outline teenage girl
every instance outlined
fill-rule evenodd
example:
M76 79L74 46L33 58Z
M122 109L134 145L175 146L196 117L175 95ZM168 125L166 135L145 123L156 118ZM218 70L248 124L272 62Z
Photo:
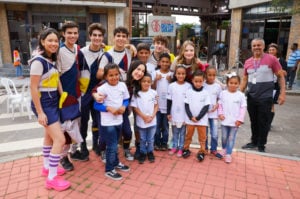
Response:
M58 71L55 66L55 62L57 58L57 54L59 46L59 34L55 29L49 28L41 32L39 39L39 46L40 52L31 60L30 67L30 84L32 100L32 109L38 119L39 124L43 126L45 131L44 136L43 150L44 164L42 171L42 175L47 177L46 183L45 185L47 189L54 189L60 191L68 189L71 185L71 183L58 176L64 174L65 170L58 167L59 162L62 149L65 143L65 138L60 126L58 105L59 99L59 94L62 94L62 88L59 79Z
M198 70L193 73L192 82L192 88L187 91L185 99L185 105L186 117L185 122L187 126L187 132L185 137L185 141L183 155L184 158L187 158L191 153L189 149L195 129L196 128L198 135L198 139L200 146L197 156L198 161L204 161L205 151L206 133L206 129L208 125L208 112L210 104L210 97L207 91L203 89L204 77L204 73L200 70Z
M168 88L167 101L167 116L172 125L172 135L173 133L172 142L172 148L169 153L171 156L177 152L177 157L181 157L183 152L183 148L186 129L185 120L185 107L184 100L187 90L191 88L191 86L186 80L186 69L182 66L178 66L175 70L173 79L173 83L170 84Z
M118 153L118 143L121 131L122 130L123 116L122 116L125 110L129 103L129 93L125 83L119 81L120 77L120 74L118 65L113 63L108 63L104 68L103 78L107 81L97 88L97 93L101 93L105 97L102 103L94 102L94 108L99 111L101 115L101 129L100 134L106 145L106 155L105 176L110 178L114 180L121 180L122 178L121 174L117 173L115 169L125 171L129 171L129 167L119 162Z
M152 79L151 75L148 73L145 74L140 83L141 85L140 89L136 89L134 96L132 97L131 104L136 115L136 123L138 130L140 134L140 155L138 159L140 164L144 163L147 155L149 162L154 162L155 158L153 153L154 147L154 137L156 130L156 125L157 123L156 118L156 114L158 110L157 96L157 92L155 90L151 89Z
M210 146L210 153L215 156L219 158L223 158L222 157L218 152L217 154L218 138L218 118L217 111L218 105L217 101L222 90L221 85L215 82L217 72L215 67L208 67L206 70L205 74L206 80L204 84L204 89L209 93L211 104L209 108L208 114L209 130L211 139ZM206 141L206 150L208 150L208 140L207 138ZM206 135L208 139L208 129L208 127L206 130Z
M179 54L172 63L171 68L172 71L174 71L177 65L178 66L180 64L186 68L186 74L188 83L189 82L191 82L193 72L194 72L199 69L203 71L205 71L205 70L208 65L206 64L202 64L199 58L197 57L195 45L192 41L188 40L186 40L181 46Z
M221 91L220 98L218 102L218 116L221 121L222 139L222 150L221 154L225 156L225 162L229 164L232 160L231 156L233 147L234 147L237 131L240 126L244 121L245 114L246 110L246 105L247 107L245 96L243 93L238 90L240 82L240 77L234 73L230 73L232 74L227 74L227 78L226 82L227 86L227 90Z

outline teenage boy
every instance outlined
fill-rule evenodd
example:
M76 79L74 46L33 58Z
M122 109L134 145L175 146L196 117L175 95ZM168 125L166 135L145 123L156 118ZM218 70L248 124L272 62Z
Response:
M87 149L87 145L86 140L87 136L88 124L90 117L90 113L92 118L92 131L93 149L97 155L100 155L99 146L98 147L99 141L98 124L100 120L99 116L93 108L94 100L92 96L92 89L97 85L99 81L96 77L97 72L98 68L99 59L103 53L103 43L104 35L106 31L100 23L92 23L88 28L88 32L91 43L80 50L78 56L78 60L80 72L80 77L81 103L81 114L80 131L83 141L81 144L81 151L77 150L74 154L70 155L72 159L82 161L89 159L89 152Z
M79 107L80 91L78 78L79 74L78 61L78 54L80 47L76 43L78 39L79 35L79 27L74 21L68 21L63 24L62 28L62 32L64 39L64 43L62 43L58 54L57 63L57 67L60 74L60 79L62 86L64 92L67 92L68 99L72 99L68 102L73 102L74 106L72 110L68 109L64 112L62 108L61 115L62 128L66 131L74 131L80 136L79 128L80 112ZM70 171L74 169L73 164L69 160L67 154L70 148L71 139L67 139L69 141L64 148L61 160L60 162L65 170Z
M108 63L114 63L118 65L120 69L121 78L124 82L126 80L126 76L127 70L128 70L131 63L132 56L130 51L126 47L127 42L128 44L128 39L129 33L128 29L124 27L118 27L113 31L114 37L114 45L109 51L105 52L102 56L99 64L99 68L97 74L97 78L102 80L104 68ZM130 144L132 136L132 133L128 116L129 115L128 108L127 108L123 115L122 135L123 139L123 146L125 158L130 161L133 161L134 159L133 155L130 152Z
M169 50L167 49L168 43L168 38L164 36L160 35L158 35L154 37L153 38L154 51L151 54L151 55L148 60L148 62L152 64L157 67L159 58L161 54L166 52L167 51Z

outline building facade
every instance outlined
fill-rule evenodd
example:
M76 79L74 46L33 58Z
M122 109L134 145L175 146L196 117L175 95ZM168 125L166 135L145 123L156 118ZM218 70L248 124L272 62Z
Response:
M295 7L299 5L300 1L296 0L287 1L286 5L280 9L275 9L270 0L254 0L250 1L246 0L230 0L229 8L231 9L231 30L230 41L229 62L229 66L234 66L237 58L243 62L251 56L251 40L255 38L262 38L265 40L266 46L271 43L275 43L279 45L280 50L283 57L288 56L291 44L296 43L300 44L300 13L292 14Z
M86 1L74 0L55 0L51 1L43 0L25 0L21 1L15 0L0 0L0 25L1 29L0 34L0 56L3 64L8 64L12 63L12 50L16 47L18 47L21 53L22 64L26 64L31 55L32 47L36 41L36 37L43 28L50 27L57 29L59 31L65 21L72 20L78 23L79 27L79 37L78 44L81 46L85 46L88 41L87 27L94 22L99 22L106 28L107 32L105 36L105 41L108 45L112 45L113 29L118 26L130 27L130 10L128 0L90 0Z

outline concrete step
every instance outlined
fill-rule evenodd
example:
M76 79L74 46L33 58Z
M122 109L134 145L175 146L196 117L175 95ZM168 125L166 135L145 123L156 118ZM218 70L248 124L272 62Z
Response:
M7 64L3 65L3 67L0 67L0 77L15 77L16 75L16 71L13 65L11 64ZM22 66L23 72L23 76L25 77L29 77L30 71L29 66L25 65Z

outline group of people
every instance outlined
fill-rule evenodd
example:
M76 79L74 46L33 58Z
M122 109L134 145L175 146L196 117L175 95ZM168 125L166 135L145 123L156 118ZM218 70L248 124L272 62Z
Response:
M31 68L30 77L32 100L32 110L45 130L43 148L43 164L42 175L47 177L45 188L61 191L69 188L72 184L61 177L65 172L73 170L74 166L70 159L81 161L89 161L89 153L86 140L90 114L92 118L92 149L105 163L105 176L114 180L122 180L122 175L116 171L129 171L130 167L120 162L118 155L118 143L121 142L123 154L128 162L137 159L141 165L147 160L155 162L155 150L167 151L169 138L169 122L172 128L172 144L168 154L186 158L191 155L190 146L195 129L197 130L200 148L196 156L201 163L209 152L207 138L208 131L211 136L210 153L228 163L232 161L232 151L239 126L243 123L247 105L245 96L239 89L244 91L249 79L247 99L250 117L260 115L258 119L251 119L252 140L251 144L262 149L266 142L266 124L262 124L263 114L267 114L269 100L262 100L271 96L269 90L273 89L271 74L276 73L281 81L282 74L278 60L263 53L263 40L257 39L252 41L253 58L246 62L244 77L242 83L237 73L227 73L226 90L216 78L216 68L202 64L197 57L194 44L190 41L184 41L178 56L174 60L167 49L168 43L167 37L159 35L153 38L154 51L150 52L150 46L143 43L138 44L137 48L127 44L129 33L125 27L117 27L114 31L114 45L108 50L103 43L106 30L98 23L94 23L87 27L91 43L81 49L76 43L79 35L79 26L74 22L65 22L62 28L64 42L60 44L58 31L51 28L44 29L39 36L39 43L37 53L30 61ZM129 116L133 112L136 153L131 155L130 146L132 133ZM218 120L221 120L222 138L222 150L218 151ZM284 100L284 88L280 87L282 91L278 98L278 103L282 104ZM252 111L250 115L249 103ZM59 162L63 168L59 167Z

